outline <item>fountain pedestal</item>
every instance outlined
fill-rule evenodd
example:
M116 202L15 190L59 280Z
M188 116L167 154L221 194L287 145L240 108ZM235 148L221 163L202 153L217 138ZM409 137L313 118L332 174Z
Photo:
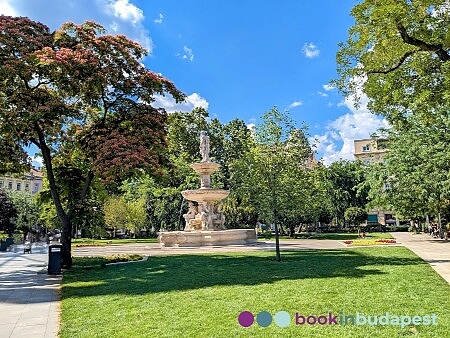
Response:
M185 222L185 226L184 231L160 232L158 239L161 246L193 246L216 245L234 245L255 244L257 241L256 231L253 229L232 229L226 230L225 223L225 217L221 210L222 200L226 198L229 194L229 190L217 189L212 189L210 177L212 173L220 168L220 165L209 160L209 138L205 132L201 132L200 143L200 152L203 160L190 166L200 175L200 188L195 190L186 190L181 193L184 198L189 201L189 209L187 213L183 215Z

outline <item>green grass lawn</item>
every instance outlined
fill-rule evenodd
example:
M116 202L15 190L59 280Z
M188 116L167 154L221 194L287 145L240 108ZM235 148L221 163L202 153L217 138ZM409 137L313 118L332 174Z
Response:
M80 238L76 239L72 239L72 246L89 245L100 245L119 244L142 243L156 243L158 242L157 238L131 238L123 239L119 238L109 239L101 239L83 238Z
M313 233L309 234L305 233L297 236L297 238L294 238L286 236L280 236L280 240L308 239L324 239L345 241L346 240L353 240L361 238L357 233ZM391 239L393 238L391 234L386 232L366 232L366 238L371 239ZM265 241L268 239L261 236L259 238L260 241ZM270 240L275 241L275 235L270 236Z
M274 261L274 252L260 252L149 257L148 261L94 268L87 270L76 265L79 258L74 259L75 265L73 269L63 272L61 337L281 337L438 337L449 337L450 287L431 267L404 247L365 247L328 250L282 252L282 263ZM392 325L296 325L296 314L307 316L329 316L330 311L334 316L356 315L373 316L378 315L417 316L437 315L437 325L417 325L404 327ZM285 310L292 320L287 327L280 327L273 321L267 328L262 316L250 326L245 328L238 323L238 315L244 311L251 311L255 316L264 310L273 315Z

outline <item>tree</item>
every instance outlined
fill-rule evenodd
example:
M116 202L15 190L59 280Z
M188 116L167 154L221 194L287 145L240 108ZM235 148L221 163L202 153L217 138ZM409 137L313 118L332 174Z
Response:
M338 226L345 226L346 223L345 212L349 207L356 207L365 208L367 201L367 186L363 189L357 189L365 182L365 172L363 164L359 161L343 161L334 162L325 170L326 189L332 205L332 214L335 219Z
M407 129L404 124L412 114L417 115L421 120L431 122L439 114L439 107L448 107L448 98L450 94L450 41L448 33L449 17L447 0L406 1L390 0L364 0L353 8L352 13L356 23L350 29L347 41L341 44L337 55L338 71L339 77L335 83L345 95L353 94L359 96L364 92L369 98L368 108L373 112L385 116L393 127Z
M355 207L350 207L345 210L345 217L349 222L350 224L354 226L358 226L362 223L367 220L367 213L363 208Z
M305 130L297 128L294 122L287 114L280 112L276 107L263 115L261 124L256 127L255 136L255 143L246 156L235 162L232 168L232 173L234 181L239 183L235 186L237 196L250 195L257 209L260 219L269 221L275 228L276 252L276 260L281 262L281 257L279 245L279 221L298 216L298 210L304 210L304 198L307 187L305 183L306 163L311 155L311 149L305 136Z
M147 70L140 60L147 53L140 45L121 35L105 35L103 27L93 22L86 22L80 26L68 22L52 34L47 26L27 19L0 16L0 39L2 46L0 57L0 96L2 101L0 107L0 139L12 140L4 145L0 154L13 153L17 159L23 158L25 147L32 144L38 147L42 155L52 199L63 228L61 236L63 267L70 267L72 263L71 248L72 218L78 203L82 203L88 194L91 182L96 175L109 183L147 171L156 174L161 172L163 157L166 115L163 110L152 107L153 95L157 93L164 95L168 93L178 101L184 98L171 82L159 75ZM61 200L60 189L56 181L53 160L69 149L82 149L77 167L83 173L83 184L76 202L72 201L65 209Z
M434 124L425 123L416 116L409 117L409 129L400 131L394 130L389 131L389 151L386 155L383 163L371 169L367 179L371 188L369 197L375 202L394 210L400 217L412 219L424 218L428 215L436 215L440 224L441 214L448 206L450 199L450 166L449 162L450 154L448 147L449 141L450 119L443 114Z
M36 203L34 197L27 192L17 191L11 191L10 194L10 198L13 204L17 211L17 214L15 218L15 229L23 232L24 239L26 239L28 233L38 231L36 227L39 223L39 210Z
M0 230L7 233L7 234L12 235L14 231L15 227L13 220L17 215L17 210L7 194L4 190L0 189Z

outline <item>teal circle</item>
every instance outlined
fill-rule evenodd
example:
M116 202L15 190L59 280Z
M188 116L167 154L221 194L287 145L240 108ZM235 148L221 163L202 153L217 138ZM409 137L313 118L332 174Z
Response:
M281 312L277 312L274 317L274 322L275 320L276 325L283 328L289 326L291 319L290 315L285 311L279 311Z
M266 327L270 325L272 322L272 317L270 313L266 311L261 311L263 312L258 313L256 319L257 323L262 327Z

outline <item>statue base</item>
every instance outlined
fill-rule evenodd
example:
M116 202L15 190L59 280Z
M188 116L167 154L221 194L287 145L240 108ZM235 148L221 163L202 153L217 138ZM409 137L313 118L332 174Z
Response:
M161 247L187 247L210 246L233 245L241 245L256 244L257 240L256 231L253 229L231 229L227 230L211 231L207 230L185 231L180 231L160 232L158 238Z

